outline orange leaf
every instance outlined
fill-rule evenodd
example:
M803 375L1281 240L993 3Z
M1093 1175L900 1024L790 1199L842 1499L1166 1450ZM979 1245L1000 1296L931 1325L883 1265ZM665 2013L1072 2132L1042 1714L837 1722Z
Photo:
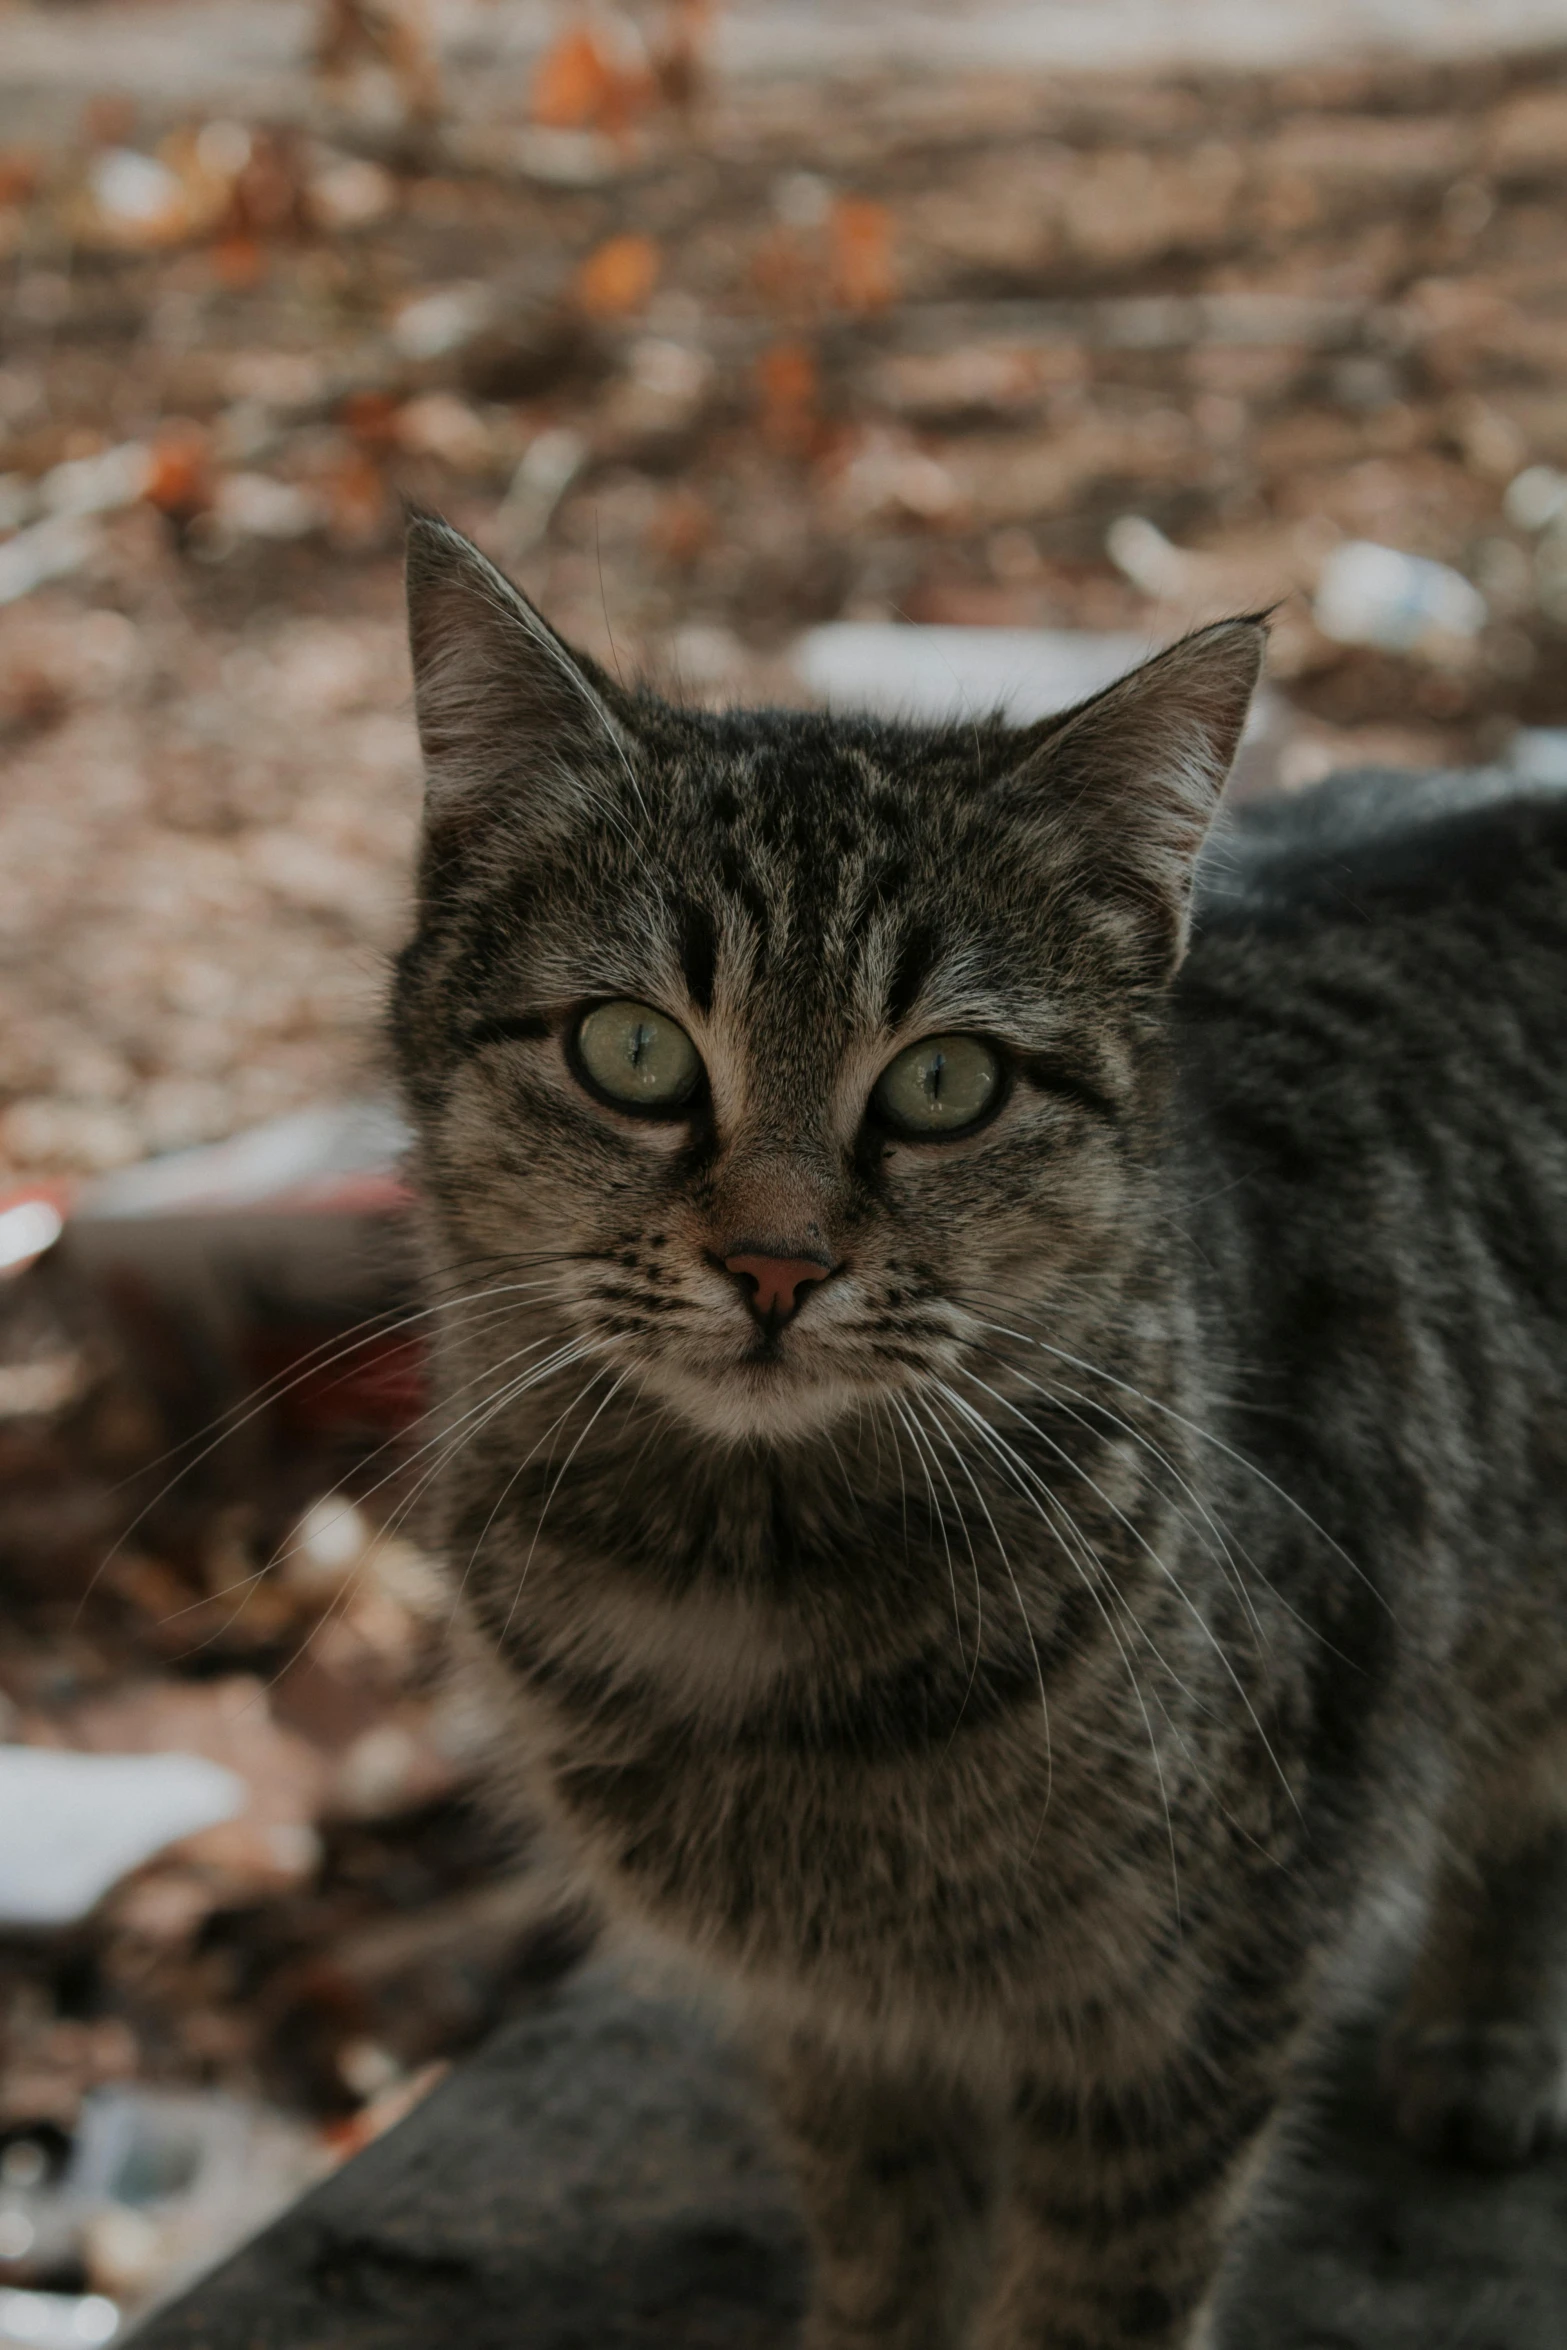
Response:
M564 34L538 63L532 87L531 110L535 120L550 127L579 128L597 121L613 76L592 33L583 28Z
M635 116L650 106L657 94L652 74L613 55L595 31L585 26L564 33L538 64L532 87L531 110L536 122L551 128L597 128L614 133L623 132Z
M610 239L589 255L578 271L573 287L578 304L591 316L610 317L625 315L644 307L657 281L662 263L659 249L651 238L637 234L626 234Z
M340 420L347 432L366 449L373 451L387 450L396 445L398 405L393 396L385 391L370 389L349 394L341 404Z
M23 203L36 191L41 175L40 159L33 150L25 148L10 148L0 152L0 206Z
M819 378L815 354L807 344L793 342L777 344L764 352L757 363L756 378L761 410L761 429L765 438L777 448L790 453L805 453L817 437Z
M229 290L242 291L255 285L263 275L266 265L263 251L252 235L235 233L226 236L213 246L211 256L213 271L220 283Z
M188 520L211 504L211 485L206 438L197 427L175 425L159 435L150 448L148 472L143 494L148 502L177 521Z
M841 198L833 205L829 225L833 287L837 300L848 310L864 313L885 309L893 300L897 290L893 248L893 221L887 206L869 199Z
M330 466L317 484L328 506L332 535L339 543L352 545L373 543L383 526L387 510L386 489L379 470L364 447L348 447Z
M674 566L684 569L691 567L714 540L717 525L711 508L698 493L682 485L671 491L654 516L646 536L650 550Z

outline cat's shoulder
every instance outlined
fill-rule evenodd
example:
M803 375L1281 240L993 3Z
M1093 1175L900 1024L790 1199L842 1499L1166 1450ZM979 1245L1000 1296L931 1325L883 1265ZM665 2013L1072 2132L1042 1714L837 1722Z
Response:
M1567 881L1567 788L1528 783L1500 768L1418 774L1386 770L1347 770L1296 794L1261 797L1225 812L1209 839L1198 868L1195 917L1198 933L1294 926L1302 922L1363 923L1396 906L1433 908L1482 896L1495 899L1556 871Z

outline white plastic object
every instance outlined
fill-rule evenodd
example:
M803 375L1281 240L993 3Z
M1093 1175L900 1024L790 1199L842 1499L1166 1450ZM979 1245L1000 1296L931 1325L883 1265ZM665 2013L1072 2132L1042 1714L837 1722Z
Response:
M1125 577L1145 594L1156 599L1179 598L1186 590L1192 574L1192 560L1147 517L1129 512L1112 520L1104 537L1108 555Z
M1518 529L1534 533L1544 530L1567 513L1567 473L1545 464L1534 464L1526 468L1514 477L1504 493L1503 504L1507 519Z
M1567 727L1520 728L1509 747L1508 766L1511 772L1532 785L1567 789Z
M221 1142L174 1152L114 1172L82 1186L73 1209L72 1232L82 1223L160 1216L213 1215L288 1201L292 1205L318 1204L333 1186L359 1177L390 1177L410 1138L396 1109L385 1101L366 1099L312 1107L246 1130Z
M373 1529L361 1509L340 1495L326 1494L311 1502L298 1519L285 1552L285 1570L292 1586L317 1593L324 1599L342 1591L352 1579L373 1539Z
M441 357L469 343L489 325L495 313L495 299L491 289L479 282L454 284L415 297L403 305L391 323L391 338L398 352L411 360L428 360Z
M128 148L108 148L94 159L87 174L93 199L105 218L124 228L157 232L177 222L184 208L184 191L178 176L159 159Z
M1317 628L1338 643L1366 645L1393 652L1411 652L1444 637L1473 638L1489 618L1485 599L1469 580L1447 565L1370 541L1348 541L1332 549L1323 563L1313 607Z
M30 2350L93 2350L112 2341L120 2329L120 2313L115 2303L101 2294L79 2295L0 2288L0 2346L25 2345Z
M64 1228L64 1218L52 1202L42 1198L21 1200L0 1213L0 1274L21 1268L46 1252L58 1239Z
M1146 657L1153 648L1146 639L1132 634L926 625L876 622L827 624L805 633L793 650L793 664L811 694L839 710L869 710L907 719L961 721L998 713L1020 725L1056 713L1102 689Z
M140 443L126 443L85 458L63 461L44 475L38 486L39 503L46 513L62 516L82 516L119 511L140 501L152 475L152 459L149 450Z
M69 575L89 561L100 541L90 518L61 514L50 516L21 530L0 547L0 604L19 600L50 580Z
M243 1778L203 1757L185 1754L103 1754L0 1745L0 1925L38 1927L66 1925L85 1915L121 1877L179 1838L235 1817L245 1809L250 1794Z

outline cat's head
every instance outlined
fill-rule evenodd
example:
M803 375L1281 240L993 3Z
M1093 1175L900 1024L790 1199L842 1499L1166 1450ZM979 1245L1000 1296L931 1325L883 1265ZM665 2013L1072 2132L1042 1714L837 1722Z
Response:
M792 1437L947 1373L988 1327L1047 1314L1065 1331L1111 1295L1138 1215L1160 1078L1163 1002L1185 945L1194 863L1239 738L1262 654L1261 623L1231 621L1191 636L1076 711L1020 731L993 721L933 728L786 711L710 714L623 689L562 643L509 583L447 525L421 517L410 526L409 593L417 708L429 779L419 930L400 964L395 1029L434 1224L450 1268L545 1281L552 1317L700 1431L742 1442Z

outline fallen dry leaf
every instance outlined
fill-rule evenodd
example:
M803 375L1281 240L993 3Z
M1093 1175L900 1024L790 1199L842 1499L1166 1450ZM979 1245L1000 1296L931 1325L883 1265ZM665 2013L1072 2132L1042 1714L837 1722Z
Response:
M757 361L755 377L759 400L759 426L764 438L778 451L805 454L817 439L820 426L819 373L815 352L807 343L796 341L774 344Z
M531 91L531 113L536 123L552 129L596 129L620 136L657 98L657 84L645 64L615 53L602 30L580 24L566 31L537 64Z
M266 264L263 249L252 235L236 234L222 238L211 248L211 266L218 281L227 291L242 292L256 285L264 275Z
M834 298L846 309L863 315L887 309L897 295L897 278L894 256L892 213L885 204L865 198L841 198L833 205L828 224Z
M193 424L173 424L160 433L148 452L148 468L143 494L147 501L178 522L187 520L211 506L213 491L207 435Z
M577 304L590 316L608 318L629 315L644 307L660 275L661 257L655 241L644 235L629 233L609 239L590 254L577 272L573 288Z
M42 173L41 159L35 151L23 146L0 150L0 205L15 205L24 203L36 192Z

